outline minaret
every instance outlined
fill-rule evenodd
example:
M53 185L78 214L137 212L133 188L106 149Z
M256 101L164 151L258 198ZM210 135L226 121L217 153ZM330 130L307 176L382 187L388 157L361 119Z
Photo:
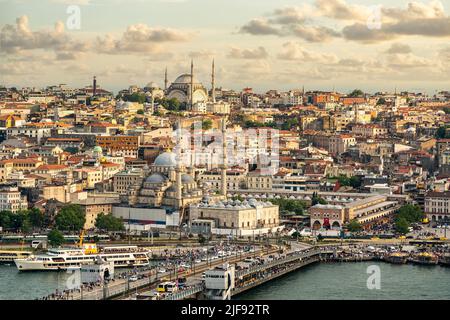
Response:
M193 102L194 84L194 71L193 58L191 61L191 76L190 93L190 102L191 110L193 107Z
M223 117L221 126L222 128L222 135L223 143L222 158L221 179L221 194L224 196L225 200L227 196L227 177L226 173L227 169L227 156L226 152L227 147L226 134L226 119L224 118Z
M168 81L167 70L167 66L165 69L165 74L164 87L164 91L167 91L168 85Z
M178 149L177 147L176 166L175 170L176 174L176 208L179 209L182 207L182 185L181 160L182 162L181 155L182 151L181 149L182 145L181 140L181 121L182 120L178 119L178 124L177 141Z
M215 69L214 58L212 61L212 76L211 74L212 79L210 80L212 80L211 85L212 83L212 102L214 103L216 102L215 93Z
M97 95L96 94L97 85L96 76L94 76L93 79L93 96Z

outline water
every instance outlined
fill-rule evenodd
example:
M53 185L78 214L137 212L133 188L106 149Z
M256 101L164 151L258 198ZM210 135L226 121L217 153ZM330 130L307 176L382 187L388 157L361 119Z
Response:
M73 271L62 272L49 271L45 272L18 272L18 271L14 264L10 266L0 264L0 300L31 300L43 297L55 292L57 289L61 291L69 287L73 287L75 276ZM115 269L115 275L129 271L133 269Z
M397 265L379 262L359 262L357 263L323 263L311 265L255 288L247 292L235 297L235 299L246 300L257 300L261 299L274 300L293 300L298 299L302 300L317 299L321 300L332 299L346 300L359 299L365 300L392 299L450 299L450 268L438 266L402 265ZM380 280L381 288L369 290L367 286L367 280L370 275L367 271L367 266L376 265L380 267Z
M450 268L438 266L394 265L385 263L361 262L359 263L323 263L311 265L253 289L234 298L247 300L270 299L284 300L303 299L417 299L450 299ZM8 266L0 265L0 299L36 299L52 293L57 289L64 289L72 274L63 272L41 272L19 273L15 266ZM381 282L381 290L369 290L366 285L369 275L366 271L369 265L376 265L380 266ZM120 269L123 273L126 269Z

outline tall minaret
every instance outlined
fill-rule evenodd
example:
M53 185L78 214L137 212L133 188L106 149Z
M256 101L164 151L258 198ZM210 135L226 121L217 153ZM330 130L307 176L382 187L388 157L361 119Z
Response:
M214 103L216 102L215 93L215 69L214 58L212 61L212 71L211 78L212 76L211 80L212 82L211 81L212 87L212 102Z
M182 157L182 152L181 147L182 149L181 136L181 121L182 120L178 119L177 132L177 144L178 144L176 160L176 166L175 170L176 174L176 208L179 209L182 207L182 181L181 164L182 160L181 155Z
M165 75L164 86L164 90L167 91L168 85L168 79L167 70L167 66L165 69Z
M193 106L193 102L194 84L194 70L193 59L191 59L191 76L190 93L190 102L191 110Z
M221 123L222 131L222 136L223 144L222 157L221 176L221 193L224 197L226 200L227 194L227 173L226 175L227 169L227 153L226 128L226 119L225 116L222 120L222 125Z
M93 79L93 96L97 95L96 94L97 89L97 85L96 76L94 76Z

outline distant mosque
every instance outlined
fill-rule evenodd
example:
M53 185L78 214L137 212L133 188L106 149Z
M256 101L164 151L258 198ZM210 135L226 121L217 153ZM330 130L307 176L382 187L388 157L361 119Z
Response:
M211 84L212 89L211 92L211 98L209 98L207 88L202 83L198 81L194 75L194 64L192 59L191 62L191 74L183 74L177 77L175 81L168 86L167 67L165 73L165 94L168 99L175 98L180 102L187 104L188 110L201 113L209 113L230 114L230 105L224 101L218 102L216 101L215 92L215 69L214 60L212 61Z

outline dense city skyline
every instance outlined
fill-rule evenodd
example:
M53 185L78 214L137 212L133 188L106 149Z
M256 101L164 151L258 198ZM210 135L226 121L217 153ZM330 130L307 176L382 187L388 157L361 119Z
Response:
M220 1L221 13L216 15L218 4L192 0L128 1L76 0L18 1L2 0L0 16L0 84L8 86L43 86L62 83L75 87L88 85L92 76L97 75L101 86L115 92L132 84L143 86L152 80L163 87L164 70L167 65L170 83L180 74L189 72L189 61L194 58L197 78L208 87L211 59L216 59L216 85L237 90L249 86L260 92L270 89L288 90L304 86L308 89L350 91L356 87L369 92L402 90L433 93L448 88L449 82L447 75L450 71L450 47L446 44L450 34L450 19L448 13L448 4L440 1L396 1L395 6L387 1L346 1L342 0L322 1L259 1L257 6L236 1ZM67 9L70 5L78 5L80 12L80 29L70 30ZM377 5L381 5L380 14L378 19Z

